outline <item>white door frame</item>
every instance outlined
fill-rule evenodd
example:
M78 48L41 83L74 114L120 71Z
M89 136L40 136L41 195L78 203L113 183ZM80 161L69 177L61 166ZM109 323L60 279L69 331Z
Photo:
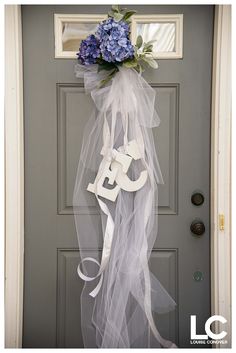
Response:
M211 140L211 293L212 315L222 315L227 319L227 323L223 325L216 321L215 329L217 333L225 330L228 334L226 337L228 344L217 345L215 348L231 348L231 5L216 5L215 10L214 39L213 52L212 99Z
M6 5L5 20L5 53L6 57L5 94L5 153L6 157L5 168L5 176L6 194L5 198L6 212L5 257L5 348L22 348L23 298L24 238L24 147L23 124L23 83L21 13L21 5ZM211 297L212 305L211 309L212 315L220 314L228 320L223 329L227 332L228 348L231 344L231 199L231 69L231 5L215 5L215 12L212 88L211 153ZM219 214L224 216L224 231L219 228ZM216 325L215 329L221 331L220 325ZM226 344L221 347L226 349Z
M5 309L5 348L20 348L22 344L23 304L23 275L24 253L24 149L23 126L23 83L22 48L21 15L21 7L18 5L5 5L5 61L6 65L5 70L5 208Z

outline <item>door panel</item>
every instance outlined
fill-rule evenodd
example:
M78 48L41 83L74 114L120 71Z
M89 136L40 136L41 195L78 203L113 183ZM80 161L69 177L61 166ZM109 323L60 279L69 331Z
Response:
M57 347L61 347L74 348L83 346L81 331L77 329L80 325L80 294L83 286L83 282L81 279L77 279L78 276L76 271L77 265L78 267L79 255L78 250L66 248L68 249L58 249L58 280L57 303ZM158 278L172 296L172 297L177 298L178 293L177 274L177 249L156 249L152 252L151 259L151 265L153 272ZM168 337L173 341L178 341L178 319L177 310L168 315L161 314L156 317L158 321L158 327L162 335ZM166 273L170 273L170 276L166 276Z
M22 9L23 22L25 144L25 262L23 346L36 348L71 347L83 347L80 326L80 295L84 282L78 277L76 270L79 260L79 252L72 211L72 194L80 151L84 127L93 107L91 98L84 93L83 82L75 78L73 70L76 60L54 59L54 13L107 13L109 6L48 6L24 5ZM157 240L151 255L150 265L152 270L179 305L174 312L156 317L158 328L163 335L169 337L180 347L190 347L190 315L197 315L197 327L199 333L204 333L204 323L210 315L210 262L209 195L210 148L210 116L213 6L126 6L136 9L139 14L171 13L184 14L184 54L182 60L159 60L159 70L148 69L144 74L145 78L157 92L156 106L161 119L161 125L153 130L157 150L165 184L159 187L159 227ZM83 222L82 227L88 231L91 224L101 230L97 206L94 197L89 193L84 194L90 206L88 215L81 202L80 211ZM200 219L204 222L206 230L203 236L198 237L191 235L190 224L195 219ZM196 207L191 202L191 194L198 189L204 194L205 200L202 206ZM196 271L202 272L204 278L200 281L194 280L193 276ZM99 232L99 243L102 247L102 236Z
M57 112L58 128L58 214L73 214L72 202L72 198L82 139L84 128L88 118L91 114L93 105L91 97L85 94L82 84L66 83L57 83L57 104L58 108ZM178 135L178 116L179 84L166 84L151 84L157 94L156 107L162 120L161 126L153 129L157 149L159 152L162 172L165 184L160 187L159 196L159 214L177 214L177 183ZM91 212L100 212L97 208L94 196L90 193L85 192L85 203L91 207ZM81 208L80 213L83 212L81 203Z

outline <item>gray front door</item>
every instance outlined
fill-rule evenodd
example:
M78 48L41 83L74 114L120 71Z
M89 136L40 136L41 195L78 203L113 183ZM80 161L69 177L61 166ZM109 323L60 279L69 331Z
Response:
M62 59L55 59L54 50L54 13L80 14L85 13L106 14L110 6L46 6L26 5L22 7L23 21L24 99L25 153L25 256L24 279L24 314L23 347L43 348L64 347L83 347L80 325L80 294L83 284L76 271L79 260L79 254L72 210L72 195L84 126L93 108L90 97L85 95L82 81L75 78L73 71L76 60ZM178 304L176 311L166 315L155 316L158 328L163 336L171 339L180 347L190 347L190 315L197 315L197 332L204 334L204 323L210 315L210 251L209 206L210 144L211 67L212 60L213 6L131 6L141 14L184 14L184 50L183 59L159 60L159 70L148 69L143 75L157 92L157 103L161 124L159 128L153 129L161 167L165 183L159 190L159 228L157 241L152 252L150 264L153 271ZM91 215L81 213L85 229L92 222L98 222L97 207L93 197L91 203ZM201 236L194 236L190 229L190 224L195 220L202 221L205 226L205 233ZM204 196L204 203L199 207L190 202L194 191L200 191Z

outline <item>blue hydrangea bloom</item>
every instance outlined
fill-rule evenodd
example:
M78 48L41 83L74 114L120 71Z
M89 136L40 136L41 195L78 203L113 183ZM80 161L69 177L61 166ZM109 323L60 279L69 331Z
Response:
M80 59L81 64L86 65L95 64L98 57L100 56L101 52L99 45L100 45L99 41L94 35L90 35L84 40L82 40L79 51L77 54L78 56L79 61Z
M108 18L99 24L96 34L95 34L100 42L100 48L102 57L104 61L111 62L121 62L129 58L133 58L134 54L134 48L129 38L129 25L125 21L121 21L117 22L112 18Z

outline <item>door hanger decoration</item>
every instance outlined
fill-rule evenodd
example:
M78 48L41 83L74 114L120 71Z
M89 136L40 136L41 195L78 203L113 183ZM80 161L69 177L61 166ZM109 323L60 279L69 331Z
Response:
M164 313L175 309L176 303L149 269L148 261L157 233L157 216L155 210L158 198L158 184L163 183L162 177L157 157L151 128L159 126L159 118L154 107L155 99L155 92L141 75L145 68L157 68L157 64L152 55L153 42L144 43L141 36L137 37L136 45L132 45L130 39L130 20L134 12L113 5L107 19L100 23L95 34L89 36L81 42L78 57L79 62L75 67L76 77L84 79L85 91L91 95L95 108L85 128L73 196L73 208L81 260L78 266L78 275L85 283L81 296L81 322L84 345L87 348L143 348L153 347L174 348L175 344L161 336L158 330L158 313Z

